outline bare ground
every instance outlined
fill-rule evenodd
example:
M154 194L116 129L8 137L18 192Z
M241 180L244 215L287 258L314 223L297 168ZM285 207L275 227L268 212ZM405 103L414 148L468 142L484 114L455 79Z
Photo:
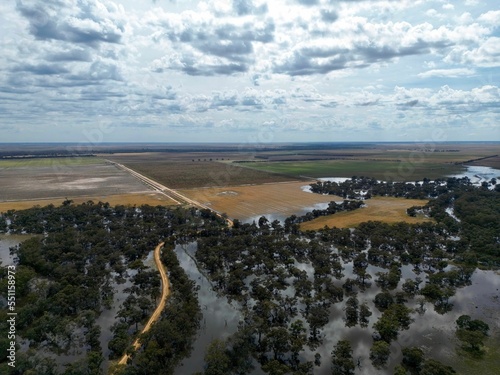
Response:
M109 164L103 162L90 165L72 165L60 163L49 166L22 167L0 168L0 202L20 200L34 200L50 198L59 198L94 197L134 193L148 191L148 187L127 173Z
M283 183L275 183L256 185L224 187L179 190L179 192L186 196L212 208L217 211L225 213L231 218L243 220L259 215L268 214L278 214L287 216L301 213L305 207L313 207L315 204L341 200L341 197L314 194L302 191L301 186L308 186L308 182L285 182Z

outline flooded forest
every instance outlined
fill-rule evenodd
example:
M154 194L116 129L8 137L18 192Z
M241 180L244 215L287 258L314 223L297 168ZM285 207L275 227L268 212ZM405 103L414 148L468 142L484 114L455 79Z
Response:
M9 255L16 268L18 356L16 369L9 370L2 353L0 368L2 373L71 374L305 374L464 374L489 355L491 340L498 340L498 268L500 264L500 187L493 179L475 187L468 178L454 178L416 183L392 183L354 177L343 182L321 182L311 185L312 193L343 196L345 200L305 214L272 221L263 216L249 224L235 220L232 226L212 211L192 208L152 206L129 207L90 202L78 205L67 199L61 207L50 206L18 211L11 210L0 217L0 244L9 243ZM315 231L300 229L300 224L318 217L361 208L364 200L377 196L430 199L428 205L408 208L408 215L423 215L433 220L417 224L366 222L354 228L325 228ZM141 338L139 351L131 350L131 344L154 309L160 293L160 276L151 263L151 252L161 242L165 242L161 259L168 271L172 292L159 321ZM119 367L115 361L125 353L131 354L127 364ZM0 272L0 283L7 283L5 261ZM0 326L7 323L6 311L2 308Z

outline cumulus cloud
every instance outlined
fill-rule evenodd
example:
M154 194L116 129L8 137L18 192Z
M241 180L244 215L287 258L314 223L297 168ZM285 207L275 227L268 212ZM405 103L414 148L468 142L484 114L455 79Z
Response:
M275 0L201 0L188 3L156 2L119 3L112 0L17 0L0 4L2 57L0 65L0 121L7 126L35 121L47 130L59 115L62 123L89 124L101 119L133 129L140 126L149 129L191 129L248 131L263 126L322 134L335 129L354 133L386 130L391 127L421 129L448 123L453 126L466 117L469 125L492 128L500 122L498 82L484 77L486 73L496 77L500 66L499 11L487 3L474 9L474 0L464 2L392 0Z
M28 22L30 33L36 38L42 40L58 40L98 47L100 43L120 43L123 31L121 24L115 22L113 13L116 9L101 7L91 2L79 3L77 8L72 1L47 0L42 3L37 1L17 0L17 9Z

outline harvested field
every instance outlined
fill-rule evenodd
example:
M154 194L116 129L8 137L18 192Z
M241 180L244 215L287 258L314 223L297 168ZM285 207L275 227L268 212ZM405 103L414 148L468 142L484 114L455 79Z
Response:
M295 180L300 180L300 178L242 167L234 164L224 162L214 155L204 154L196 155L192 152L187 159L185 154L182 158L166 153L150 153L146 154L113 155L106 158L124 165L170 188L177 189L210 187L233 186L248 184L257 184Z
M0 201L33 200L51 198L69 198L95 196L104 196L149 191L148 187L124 171L97 158L58 158L54 159L8 160L0 161Z
M316 161L278 162L263 162L241 163L241 165L247 168L277 173L281 173L290 176L307 176L312 178L325 177L341 177L364 176L376 178L381 180L412 181L421 180L426 177L432 179L446 176L452 174L461 172L464 168L459 165L429 162L411 164L404 161L356 160L318 160Z
M112 206L120 205L129 206L127 205L134 206L145 205L145 204L153 206L161 205L165 206L176 205L174 201L162 194L154 192L145 192L143 193L136 193L113 195L89 196L72 198L75 204L79 204L91 201L95 203L102 202L107 202ZM42 207L51 204L57 206L61 205L64 200L63 198L55 198L53 199L25 200L6 202L0 202L0 212L5 212L12 209L17 210L27 209L37 205Z
M329 196L314 194L302 191L300 187L308 185L308 182L290 182L286 183L279 183L245 186L215 188L189 189L180 190L178 191L186 196L210 207L219 212L225 212L231 219L247 220L256 216L267 215L285 217L295 214L302 214L305 208L313 209L316 204L342 200L342 198L331 195Z
M467 164L467 165L476 166L484 166L493 168L498 169L500 169L500 157L493 157L485 159L468 163Z
M432 219L425 217L411 217L406 214L406 209L413 206L422 206L429 202L427 200L409 199L389 197L375 197L366 201L366 206L356 210L348 212L342 212L332 215L321 217L311 221L300 224L302 230L315 230L323 228L325 225L329 227L349 228L354 227L363 222L370 221L380 221L388 223L394 223L403 221L410 223L418 223L428 221L432 221Z

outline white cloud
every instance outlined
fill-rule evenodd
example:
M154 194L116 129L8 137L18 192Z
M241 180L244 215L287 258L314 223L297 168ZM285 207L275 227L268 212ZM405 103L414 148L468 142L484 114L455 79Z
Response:
M183 130L206 129L214 139L220 130L247 131L267 123L279 128L307 129L310 136L341 128L355 137L380 129L398 128L409 134L445 122L460 113L472 128L500 122L497 83L481 84L484 73L498 76L500 65L500 38L496 35L500 13L491 2L482 2L480 9L475 1L464 2L393 0L356 1L302 0L218 0L171 2L142 2L103 0L76 1L72 0L21 0L0 4L0 71L0 123L18 131L23 123L44 129L52 141L50 126L53 122L74 124L75 129L102 119L119 126L146 129L170 129L182 140ZM13 132L0 130L1 139L12 139ZM70 126L67 133L79 137ZM445 80L450 86L441 86Z
M458 68L454 69L435 69L424 72L418 74L418 77L422 78L439 77L446 77L455 78L463 76L470 76L475 74L475 70L464 68Z
M478 17L478 21L486 23L491 25L497 28L500 24L500 10L496 10L494 11L489 11L483 14L482 14Z

